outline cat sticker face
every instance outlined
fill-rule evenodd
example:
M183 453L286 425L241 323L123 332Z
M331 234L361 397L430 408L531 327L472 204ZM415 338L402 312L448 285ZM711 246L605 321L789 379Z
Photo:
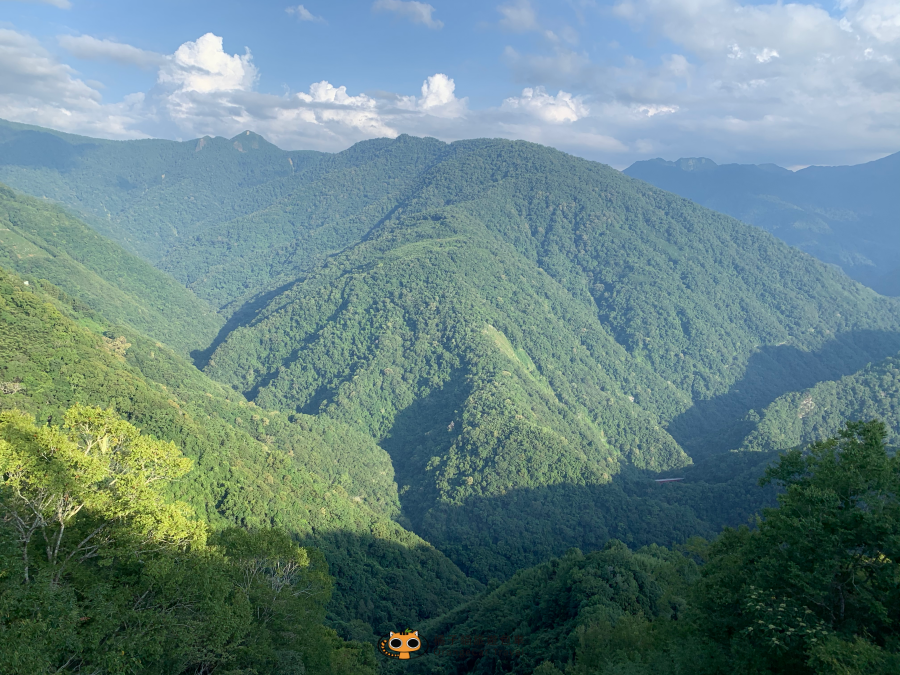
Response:
M404 660L410 659L412 654L419 656L422 652L424 644L424 640L420 638L417 631L408 631L401 633L390 632L388 636L384 637L379 641L378 648L381 653L389 657ZM419 651L419 655L414 653Z

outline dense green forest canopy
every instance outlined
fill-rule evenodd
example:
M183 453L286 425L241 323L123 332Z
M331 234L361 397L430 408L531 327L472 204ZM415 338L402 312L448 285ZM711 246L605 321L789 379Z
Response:
M0 413L0 566L0 670L11 675L46 673L199 673L203 672L360 674L375 672L372 646L345 642L322 624L332 584L319 552L300 548L282 531L229 528L209 536L207 525L196 519L186 504L165 499L165 487L188 473L192 465L172 443L145 436L110 410L76 404L67 411L60 425L37 426L31 417L17 410Z
M194 464L194 470L170 486L167 494L188 504L211 526L280 527L303 543L321 548L337 581L328 610L334 625L346 626L358 619L377 628L420 620L449 609L479 588L433 547L392 520L399 507L390 458L370 438L336 421L302 415L289 416L257 407L229 389L209 379L166 347L125 327L117 326L45 281L26 286L21 278L4 271L0 280L0 410L18 409L58 425L71 404L82 403L114 409L146 434L175 443Z
M870 364L858 372L834 381L821 382L807 390L786 394L765 408L755 429L744 441L743 448L748 449L786 450L833 436L846 419L870 419L895 420L900 404L900 356L894 356L884 360ZM887 443L892 446L900 446L900 428L893 424L887 427Z
M622 176L613 170L528 143L473 140L451 144L401 208L375 225L362 242L347 247L255 307L249 320L229 331L209 359L206 372L267 407L329 416L366 431L391 453L400 486L404 514L415 530L484 582L541 560L563 544L592 548L628 519L609 517L621 499L610 479L635 469L662 471L687 465L689 459L738 448L755 428L753 413L795 387L846 376L900 348L899 303L878 295L760 231ZM678 512L639 522L666 523L670 543L697 526ZM637 544L661 540L654 526L625 525ZM578 522L545 518L565 502L579 513ZM896 407L889 404L892 429L897 426ZM416 143L406 137L392 153Z
M114 324L45 281L25 285L22 278L8 273L1 285L0 409L22 409L42 420L60 421L67 407L78 401L114 408L147 433L175 442L195 463L195 469L171 487L171 496L187 502L212 526L279 527L323 551L336 584L328 609L330 622L347 636L370 637L401 623L410 624L448 610L479 588L433 547L393 522L401 508L390 458L370 437L326 416L287 415L255 406L206 376L170 350L132 330ZM655 489L647 477L635 476L633 484L581 487L578 497L595 510L591 520L583 519L565 485L543 498L537 492L516 494L531 515L524 525L552 517L557 525L534 540L536 549L511 558L521 566L545 558L576 542L599 548L611 534L632 542L681 540L698 533L712 535L722 523L740 524L772 495L745 495L736 471L725 471L722 476L699 476L677 501ZM513 568L502 558L501 576ZM466 549L465 537L456 546Z
M793 172L775 165L718 165L707 158L685 158L672 162L659 159L635 162L624 173L761 228L826 262L840 266L848 275L885 295L900 296L900 237L896 217L900 204L896 187L900 182L900 152L857 166L809 167Z
M755 592L781 592L793 618L825 587L777 589L755 564L780 565L773 532L789 541L793 525L767 526L822 504L808 501L832 489L893 499L892 459L878 459L900 436L897 356L900 351L900 302L877 294L771 235L603 166L529 143L482 139L449 144L406 136L362 142L339 154L283 152L249 131L229 140L109 142L0 122L0 178L33 197L0 187L0 412L30 434L71 434L65 411L83 406L121 417L155 448L172 442L193 465L149 502L186 505L185 518L207 538L172 544L158 564L202 568L218 580L210 588L243 604L207 605L241 630L198 638L218 646L221 668L241 673L253 653L260 673L371 667L369 652L334 636L375 644L380 634L408 627L473 632L496 620L521 640L490 659L446 656L419 661L428 672L667 672L701 654L709 672L786 672L738 618ZM244 620L245 600L278 613L264 585L240 599L231 580L249 558L301 565L303 555L325 594L308 606L310 635L325 636L316 657ZM871 618L896 612L888 593L881 609L863 598L856 625L820 615L807 638L792 665L804 672L863 672L892 665L892 624ZM881 483L833 486L822 468L846 453L880 470ZM100 569L87 562L66 593L93 598L127 568ZM864 561L894 558L881 540L893 531L859 532L839 513L822 511L840 530L866 539ZM754 529L730 531L687 556L674 550L698 534L712 541L724 525L738 528L773 503L780 488L782 504ZM124 587L144 590L162 582L130 567ZM69 643L104 639L102 630L72 624ZM164 621L141 659L166 651ZM856 568L822 542L841 575ZM186 577L174 575L159 598L166 603ZM847 419L877 418L885 424L842 427ZM756 482L774 460L777 468L763 489ZM65 649L47 644L45 658L61 658ZM79 647L85 665L103 652ZM710 577L734 562L728 582ZM873 582L871 594L886 593L883 575ZM172 658L200 659L189 647ZM720 625L697 619L701 608ZM855 641L857 626L873 629ZM807 454L794 449L819 440Z
M785 454L766 471L761 483L778 483L783 489L777 508L765 509L755 528L728 529L712 541L694 540L679 553L653 545L633 552L620 542L611 541L600 551L585 554L574 548L559 558L524 571L442 617L418 627L431 646L427 655L403 667L409 673L508 673L546 675L676 674L729 675L734 673L868 675L895 673L900 666L900 590L896 567L900 512L900 459L887 453L884 424L877 421L848 423L836 436Z
M253 211L277 198L282 181L321 156L318 152L283 152L257 135L248 132L232 139L206 137L183 143L153 139L121 142L76 136L29 125L0 121L0 180L30 194L67 205L87 220L97 231L154 264L181 237L190 236L204 222L214 223ZM264 196L255 195L258 187Z
M116 323L126 324L166 344L186 356L191 350L212 341L222 324L221 318L206 304L166 274L102 236L58 207L14 191L0 184L0 264L28 279L46 279Z

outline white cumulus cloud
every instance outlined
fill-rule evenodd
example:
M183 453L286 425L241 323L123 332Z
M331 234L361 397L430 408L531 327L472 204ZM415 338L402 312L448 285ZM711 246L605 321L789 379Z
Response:
M425 111L432 115L452 118L461 116L466 113L467 99L458 99L455 95L455 83L453 79L442 73L438 73L427 78L423 83L421 89L422 96L417 103L418 109Z
M574 122L589 115L589 109L584 103L582 99L564 91L559 91L555 97L547 94L544 88L539 86L535 88L524 88L521 97L513 97L505 99L501 108L507 110L524 111L545 121L553 123Z
M345 86L335 87L326 80L310 85L308 93L297 93L296 99L311 106L299 109L298 117L306 121L317 124L336 122L363 132L369 136L384 137L394 137L399 133L386 124L379 114L376 101L364 94L353 96L348 94Z
M182 44L160 69L158 79L160 83L176 85L179 90L204 93L220 91L246 90L251 88L257 77L257 70L253 64L249 50L243 55L228 55L223 48L223 38L208 32L195 41Z
M432 15L436 10L432 5L412 0L376 0L372 6L374 11L387 12L392 12L408 19L412 22L422 24L432 29L440 29L444 26L442 21L434 19Z

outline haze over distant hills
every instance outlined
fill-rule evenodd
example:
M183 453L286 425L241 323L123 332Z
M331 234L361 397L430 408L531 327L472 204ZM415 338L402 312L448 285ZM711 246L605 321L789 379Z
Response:
M855 166L813 166L794 172L772 164L754 165L718 165L708 158L683 158L673 162L657 159L635 162L624 173L766 230L788 243L826 262L840 266L848 275L885 295L900 296L900 152L875 161Z

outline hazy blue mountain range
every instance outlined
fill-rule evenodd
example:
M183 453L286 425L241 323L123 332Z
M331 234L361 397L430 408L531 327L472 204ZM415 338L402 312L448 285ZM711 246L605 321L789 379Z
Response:
M683 158L673 162L657 159L636 162L625 170L627 174L764 229L790 244L826 262L840 266L851 277L886 295L900 295L900 152L857 166L810 167L794 172L772 164L754 165L719 165L707 158Z

